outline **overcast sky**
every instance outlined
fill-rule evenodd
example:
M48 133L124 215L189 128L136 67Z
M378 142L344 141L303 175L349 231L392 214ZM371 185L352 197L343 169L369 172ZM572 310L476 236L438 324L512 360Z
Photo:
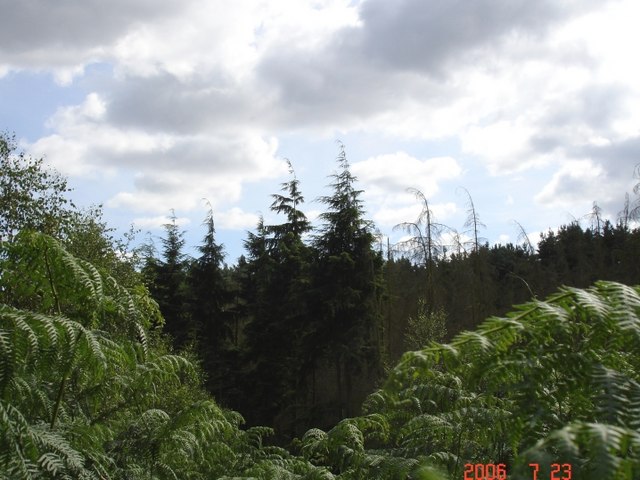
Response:
M188 244L193 247L204 234L205 198L212 203L218 234L232 264L243 251L242 241L263 213L266 224L282 221L269 212L270 197L288 177L285 159L292 161L306 199L305 210L312 219L325 207L313 199L327 194L341 140L363 193L367 215L393 243L401 235L391 230L399 222L415 220L421 207L405 189L418 188L427 196L438 221L464 232L467 198L460 187L467 189L486 228L480 234L491 243L517 242L519 232L513 221L519 221L535 243L541 232L578 219L586 226L594 200L613 221L634 185L633 168L640 160L640 63L638 59L640 4L635 0L269 0L56 0L0 0L0 129L16 133L24 150L45 160L69 178L76 205L104 204L106 220L124 233L131 223L158 236L172 208L188 233Z

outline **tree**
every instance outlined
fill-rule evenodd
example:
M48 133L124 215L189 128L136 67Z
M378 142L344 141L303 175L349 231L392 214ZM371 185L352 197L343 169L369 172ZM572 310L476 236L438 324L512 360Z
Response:
M627 217L629 220L633 220L637 221L640 220L640 164L637 164L634 170L633 177L639 182L634 185L633 192L636 196L635 200L632 204L631 209L628 213Z
M305 214L299 208L304 202L304 198L300 190L300 182L297 178L291 162L287 159L287 164L289 168L289 173L292 177L290 181L281 184L281 191L286 194L272 194L273 201L270 208L275 213L285 215L287 220L284 224L268 226L267 231L276 241L281 240L288 234L292 234L294 239L302 241L302 236L311 230L311 226Z
M231 376L227 359L227 353L232 334L231 325L231 317L227 309L231 300L227 282L223 274L224 251L223 246L216 243L215 236L215 226L211 204L204 222L206 233L201 244L198 248L200 256L190 264L187 281L188 287L188 299L190 319L193 327L193 333L205 370L208 374L208 387L218 397L224 397L225 385Z
M432 342L442 342L446 335L446 314L443 309L433 311L428 308L425 301L422 298L419 302L417 315L409 317L405 337L406 350L418 350L427 346Z
M432 312L435 308L434 279L434 271L436 262L444 252L441 242L441 236L444 230L450 229L442 224L436 222L432 211L425 195L419 189L411 188L407 190L415 195L422 205L420 214L415 222L404 222L394 226L394 230L399 229L403 230L412 236L408 239L400 242L398 246L403 250L410 252L413 259L417 259L425 268L427 273L426 280L426 293L425 297L428 313Z
M628 229L629 221L631 216L630 205L630 198L628 193L625 193L625 200L623 205L623 209L618 213L617 218L617 223L623 227L624 229Z
M518 241L523 242L523 248L527 254L532 255L535 253L535 249L532 244L526 231L522 225L518 221L514 220L512 222L517 226L518 230Z
M479 313L482 306L485 302L488 277L488 266L486 262L487 258L486 252L481 252L481 240L486 241L479 236L479 229L486 227L480 220L472 198L467 189L462 187L458 188L465 193L467 198L467 218L464 224L470 234L472 239L471 243L472 249L471 255L472 275L472 286L471 291L473 301L471 307L471 317L474 324L475 324L484 317ZM480 254L485 253L485 255Z
M475 466L471 478L576 478L588 480L612 479L635 480L640 469L640 410L638 406L640 359L640 320L637 307L640 303L640 289L611 282L599 282L587 290L564 288L544 301L538 300L518 308L504 318L488 318L472 331L461 332L448 344L432 344L418 351L407 353L391 372L381 388L367 398L362 416L344 419L327 432L313 430L303 437L302 451L317 462L331 466L334 472L347 478L443 478L421 470L428 465L446 470L450 479L462 479L469 464ZM563 470L553 475L555 463Z
M309 359L303 350L303 339L310 333L309 311L308 307L310 279L311 251L302 238L312 227L300 207L304 201L298 180L290 162L288 162L291 179L281 184L281 193L272 195L273 200L270 209L277 214L285 214L286 220L282 224L258 226L262 235L252 236L247 244L253 253L250 260L256 269L256 284L252 286L260 295L260 301L252 310L251 320L246 328L247 357L250 368L249 374L254 389L259 392L260 402L250 408L256 422L278 423L279 431L293 435L303 433L297 424L306 420L299 418L304 402L304 374L308 369Z
M602 217L602 208L594 201L592 205L592 211L587 215L591 222L591 226L592 230L597 237L601 236L603 232L603 227L604 221Z
M274 432L268 427L240 429L243 418L239 413L222 409L202 388L197 364L187 357L168 353L162 339L154 334L156 323L162 319L155 303L140 284L129 290L89 263L70 254L52 237L32 232L20 232L11 243L0 244L0 270L9 273L0 278L1 301L0 306L0 479L60 478L89 479L169 480L192 478L327 478L326 470L283 450L262 446L263 438Z
M72 212L70 216L68 232L62 240L64 246L69 252L77 257L90 262L103 272L110 272L111 276L124 286L129 287L140 284L142 280L139 270L141 259L140 247L132 248L136 235L139 231L132 228L121 238L114 236L115 229L108 226L103 217L102 205L96 205L88 208Z
M338 156L339 173L332 175L332 195L319 198L329 209L319 216L324 223L314 241L317 257L314 276L315 285L314 310L318 314L314 342L332 361L336 370L337 404L342 414L350 414L356 409L352 392L354 374L359 371L375 376L380 365L381 339L381 320L378 300L381 290L381 275L382 257L373 249L374 239L372 224L364 219L364 211L359 191L355 187L356 178L351 174L343 145Z
M172 209L171 222L164 225L166 237L161 239L163 248L161 260L148 256L143 272L149 283L149 288L154 298L158 303L166 322L165 329L172 336L174 347L182 347L194 338L195 329L191 321L186 308L187 302L187 265L185 256L182 250L184 246L184 232L179 230L175 213Z
M472 247L473 252L477 254L479 250L481 242L486 240L479 237L479 228L486 228L486 225L481 222L472 198L470 194L466 188L460 187L458 188L465 193L467 198L467 218L464 224L464 226L468 228L473 240Z
M6 133L0 133L0 242L5 241L11 242L18 232L24 230L36 230L59 238L69 233L69 225L75 206L65 195L72 190L67 186L67 180L54 170L46 169L43 164L43 159L34 159L17 150L16 138Z

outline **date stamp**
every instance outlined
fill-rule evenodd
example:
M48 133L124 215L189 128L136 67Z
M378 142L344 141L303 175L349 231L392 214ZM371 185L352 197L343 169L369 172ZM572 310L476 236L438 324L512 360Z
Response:
M463 480L508 480L508 475L505 464L496 464L490 463L486 464L478 463L476 464L468 463L464 465L464 475ZM572 468L570 463L554 463L549 465L550 472L548 477L540 475L540 465L536 463L530 463L529 466L531 470L531 480L572 480Z

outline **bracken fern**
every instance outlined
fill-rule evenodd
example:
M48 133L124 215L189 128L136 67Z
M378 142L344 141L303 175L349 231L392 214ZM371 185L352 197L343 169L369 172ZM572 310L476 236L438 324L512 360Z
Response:
M419 351L406 353L391 373L382 389L369 396L363 406L366 415L378 415L389 428L373 441L359 442L364 434L337 428L326 433L316 430L303 438L303 452L309 460L329 465L339 478L420 478L428 465L441 468L452 478L462 478L465 463L506 463L510 478L532 478L529 463L538 462L541 469L538 478L549 478L551 463L571 463L574 479L631 479L640 476L640 364L640 297L638 289L612 282L600 282L588 290L565 288L545 301L535 301L519 307L504 318L489 318L474 331L461 333L448 344L432 344ZM340 422L358 426L354 418ZM429 470L430 479L439 473Z
M223 410L202 390L199 370L185 357L169 352L153 329L163 323L157 306L141 285L129 291L88 263L69 255L53 237L23 231L11 244L3 244L0 261L0 479L60 478L87 479L208 479L225 476L268 478L332 478L321 475L326 471L284 451L263 446L256 436L268 435L269 430L241 430L242 417L235 412Z

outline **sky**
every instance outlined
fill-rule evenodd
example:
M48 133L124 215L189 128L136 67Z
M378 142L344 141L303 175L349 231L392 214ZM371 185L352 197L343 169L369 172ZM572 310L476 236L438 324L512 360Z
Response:
M374 221L383 244L394 244L404 238L394 225L416 221L422 206L407 189L418 189L425 195L437 222L449 226L465 238L469 195L484 226L479 235L490 243L521 243L519 223L535 245L541 233L576 220L588 227L594 203L614 222L628 192L633 200L634 168L640 161L640 63L638 59L640 4L635 0L170 0L20 0L0 0L0 130L16 133L21 149L67 176L76 205L103 204L105 220L123 234L132 224L141 231L139 238L158 240L173 210L186 235L188 255L206 234L202 223L211 204L219 242L224 244L229 264L244 252L242 243L262 215L267 225L284 221L270 211L271 197L289 177L286 160L292 163L306 202L302 208L313 221L326 207L316 199L328 194L342 144L361 193L367 219Z

